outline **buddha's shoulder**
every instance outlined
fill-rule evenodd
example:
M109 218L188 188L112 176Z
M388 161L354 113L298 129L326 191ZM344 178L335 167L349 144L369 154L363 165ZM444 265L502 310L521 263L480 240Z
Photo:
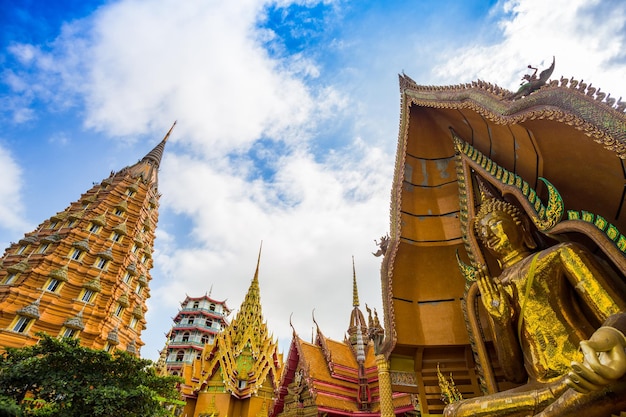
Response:
M574 256L581 255L585 255L585 256L590 254L589 250L584 246L576 242L562 242L547 248L539 252L538 253L539 258L552 257L559 256L563 254L568 254Z

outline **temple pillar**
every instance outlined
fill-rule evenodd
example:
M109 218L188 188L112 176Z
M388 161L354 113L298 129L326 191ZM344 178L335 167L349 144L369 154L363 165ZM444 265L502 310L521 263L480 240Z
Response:
M395 417L390 376L389 369L389 363L384 354L378 354L376 357L376 361L378 372L379 393L380 409L381 417Z

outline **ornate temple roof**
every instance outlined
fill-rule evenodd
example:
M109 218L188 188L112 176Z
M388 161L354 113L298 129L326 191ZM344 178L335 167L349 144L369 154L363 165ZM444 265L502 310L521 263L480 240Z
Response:
M626 214L624 210L626 175L626 104L590 84L564 77L537 83L529 89L513 92L483 81L451 86L421 86L404 74L399 76L401 109L395 170L391 196L390 235L381 270L386 338L382 350L391 360L394 389L419 391L423 411L441 412L442 407L436 385L423 387L436 374L436 363L467 370L465 387L471 395L479 394L470 347L471 342L463 312L465 281L458 268L457 253L462 260L468 257L462 230L467 215L461 210L464 186L458 178L477 172L485 172L501 181L501 190L524 207L536 208L538 217L544 215L550 195L544 177L559 191L563 204L564 219L548 231L555 239L582 240L584 235L593 237L584 241L591 249L616 264L625 262L626 240L622 234L626 229ZM462 152L471 163L470 171L459 170L456 159ZM420 375L415 378L413 369L420 369Z
M294 415L354 415L369 416L380 415L380 407L378 383L378 371L373 344L369 340L368 323L360 310L355 268L353 259L352 309L346 340L340 342L326 337L313 316L316 329L314 341L309 343L300 338L294 329L291 345L275 403L271 415L288 417ZM397 413L414 411L409 395L399 395L394 404ZM371 327L378 327L379 323L370 316Z
M427 305L431 301L458 298L462 293L464 285L451 285L446 279L436 280L431 276L457 275L455 253L462 243L457 178L454 162L455 149L452 138L452 131L502 167L518 175L542 196L546 190L539 178L546 178L559 190L568 211L588 212L609 220L618 230L626 230L626 214L623 208L626 177L623 162L626 155L626 104L590 85L568 78L550 81L528 95L513 99L515 93L482 81L452 86L421 86L405 75L400 75L401 112L397 154L391 205L391 238L385 262L390 274L384 283L386 307L385 324L394 343L406 335L406 344L421 343L407 326L394 320L394 312L407 309L401 301L392 301L391 297L424 301L423 309L438 309L437 315L446 315L441 306ZM438 343L454 343L459 333L438 333ZM421 287L410 287L421 275L432 277ZM426 327L436 329L440 324L434 321ZM419 256L408 256L419 247ZM450 265L449 270L439 265Z
M197 392L218 374L223 382L223 389L237 399L244 399L253 396L262 388L274 390L277 386L282 370L282 356L278 351L277 341L269 332L262 315L259 285L259 270L261 251L259 255L253 279L236 316L224 330L217 335L213 345L205 345L202 362L194 366L202 368L202 377L193 386L193 391Z
M277 397L271 416L291 416L300 401L302 407L316 408L318 413L327 413L331 415L359 415L368 416L380 415L380 406L378 396L378 376L374 353L371 347L367 349L364 366L370 398L368 410L363 410L358 401L359 383L359 367L352 349L346 342L340 342L325 338L318 328L318 335L315 343L309 343L294 334ZM403 412L414 410L409 396L405 395L395 400L396 412ZM293 396L297 394L297 399Z

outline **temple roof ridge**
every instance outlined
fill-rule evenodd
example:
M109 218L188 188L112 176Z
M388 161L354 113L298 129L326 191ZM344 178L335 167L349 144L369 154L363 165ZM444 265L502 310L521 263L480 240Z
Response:
M482 90L507 101L513 101L514 92L489 82L479 79L470 82L451 85L423 85L419 84L407 75L403 73L398 75L399 79L399 88L401 93L410 90L418 92L446 92L474 90ZM621 97L617 99L610 94L603 91L599 87L595 87L590 83L585 83L583 79L579 81L573 77L568 77L561 76L557 79L548 79L540 89L549 88L557 88L579 93L589 97L596 102L614 110L623 115L626 114L626 101L623 101Z

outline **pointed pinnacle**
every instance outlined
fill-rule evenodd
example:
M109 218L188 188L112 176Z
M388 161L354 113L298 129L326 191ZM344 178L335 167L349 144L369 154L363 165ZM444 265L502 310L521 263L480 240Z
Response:
M359 304L358 291L356 277L355 266L354 261L354 257L352 257L353 269L353 307L358 307L360 303Z
M258 274L259 270L260 260L262 249L262 244L263 242L261 240L259 251L256 268L254 276L253 281L258 281Z
M164 147L172 131L176 124L176 121L175 121L161 142L152 149L142 160L144 162L152 162L157 168L160 164L161 160L164 150Z

